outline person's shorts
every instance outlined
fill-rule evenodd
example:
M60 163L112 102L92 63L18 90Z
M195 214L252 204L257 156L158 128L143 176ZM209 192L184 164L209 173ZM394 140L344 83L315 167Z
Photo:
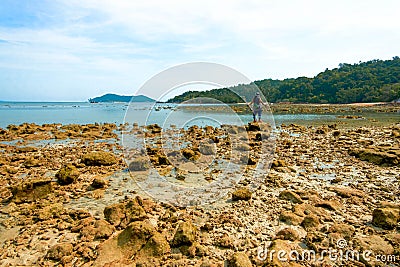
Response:
M254 110L253 113L255 115L259 115L257 116L261 117L262 111L262 109L256 109L258 110Z

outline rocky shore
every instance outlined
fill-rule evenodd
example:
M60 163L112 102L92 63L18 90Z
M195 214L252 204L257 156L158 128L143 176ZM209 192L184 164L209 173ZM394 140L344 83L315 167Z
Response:
M144 128L133 126L156 145L145 148L150 162L130 164L125 162L124 150L120 143L121 133L128 131L129 125L100 124L80 125L68 125L52 124L39 126L34 124L12 125L0 131L0 201L0 266L234 266L238 267L257 266L400 266L400 124L391 123L384 126L342 127L333 124L319 126L281 125L275 133L275 152L270 160L271 168L256 189L250 186L260 155L263 140L269 140L269 136L262 136L259 124L249 124L245 129L251 145L244 144L240 149L247 152L243 179L229 191L228 195L208 205L181 207L151 199L135 182L135 173L146 171L150 163L161 174L182 181L187 173L175 173L172 164L157 145L157 136L162 129L155 125ZM210 127L180 130L190 145L180 151L188 163L195 163L204 156L205 162L214 155L223 157L231 144L222 129ZM333 249L337 251L359 253L359 256L333 258L324 253ZM288 256L300 255L310 251L315 252L315 257L292 260ZM214 140L215 146L200 146L198 141L205 137ZM286 261L270 251L286 251ZM202 177L204 183L212 183L213 175Z

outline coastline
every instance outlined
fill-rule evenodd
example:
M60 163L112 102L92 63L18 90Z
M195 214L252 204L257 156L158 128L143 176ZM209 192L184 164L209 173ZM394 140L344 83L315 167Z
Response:
M148 263L153 266L169 264L214 264L219 267L238 258L258 266L270 260L258 257L258 249L280 250L305 250L298 244L303 244L319 253L325 248L335 248L338 240L347 239L348 249L360 251L371 250L373 254L398 255L400 247L398 231L400 216L390 217L399 212L400 152L399 144L400 125L392 123L386 125L339 128L333 124L319 126L281 125L276 137L276 147L271 169L258 188L246 191L252 180L254 167L247 168L240 183L230 189L226 196L211 204L200 206L178 207L152 199L136 185L140 172L130 176L120 141L120 133L132 131L127 125L104 124L35 126L28 124L17 126L1 133L1 147L3 156L0 167L2 177L0 218L1 228L0 265L67 265L97 266L121 264ZM156 149L150 158L158 171L174 179L175 175L168 166L161 162L162 156ZM138 128L134 131L141 131L155 142L159 128ZM192 132L185 130L183 136L193 143L203 130L198 128ZM251 141L250 154L255 152L256 141ZM223 141L219 154L229 149ZM255 132L249 132L251 139L256 139L257 127ZM221 130L213 129L213 136L218 137ZM281 264L275 257L270 263ZM123 238L128 246L118 243ZM148 229L147 235L139 229ZM128 238L134 232L140 235ZM184 235L190 241L182 241ZM354 263L363 263L362 258ZM308 261L298 263L308 265Z

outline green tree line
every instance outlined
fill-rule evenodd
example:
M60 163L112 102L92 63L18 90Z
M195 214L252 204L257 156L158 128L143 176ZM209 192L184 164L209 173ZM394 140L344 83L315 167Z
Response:
M189 91L184 93L169 100L168 102L181 102L200 97L206 97L216 99L225 103L233 103L244 102L243 98L249 101L253 97L255 84L260 89L269 102L317 103L343 103L366 102L389 102L400 98L400 58L397 56L390 60L374 60L353 64L341 63L338 67L331 70L327 69L312 78L302 77L279 80L269 79L259 80L247 85L243 84L228 88L214 89L207 91Z

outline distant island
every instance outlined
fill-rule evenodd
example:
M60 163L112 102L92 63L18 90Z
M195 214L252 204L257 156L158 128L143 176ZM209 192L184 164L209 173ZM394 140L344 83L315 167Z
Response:
M88 100L90 103L94 103L113 102L155 102L155 100L146 96L142 95L134 96L126 96L114 94L106 94L104 95L99 97L91 98Z
M394 102L399 101L400 97L400 59L397 55L391 60L374 60L353 64L341 63L338 67L331 70L327 69L312 78L305 77L291 78L280 80L267 79L255 81L251 85L243 84L228 88L216 89L205 91L189 91L168 100L171 103L180 103L194 98L203 97L214 99L227 103L242 103L244 99L248 102L254 97L254 84L260 89L268 101L274 103L284 102L295 103L345 103ZM234 92L240 92L239 96Z

